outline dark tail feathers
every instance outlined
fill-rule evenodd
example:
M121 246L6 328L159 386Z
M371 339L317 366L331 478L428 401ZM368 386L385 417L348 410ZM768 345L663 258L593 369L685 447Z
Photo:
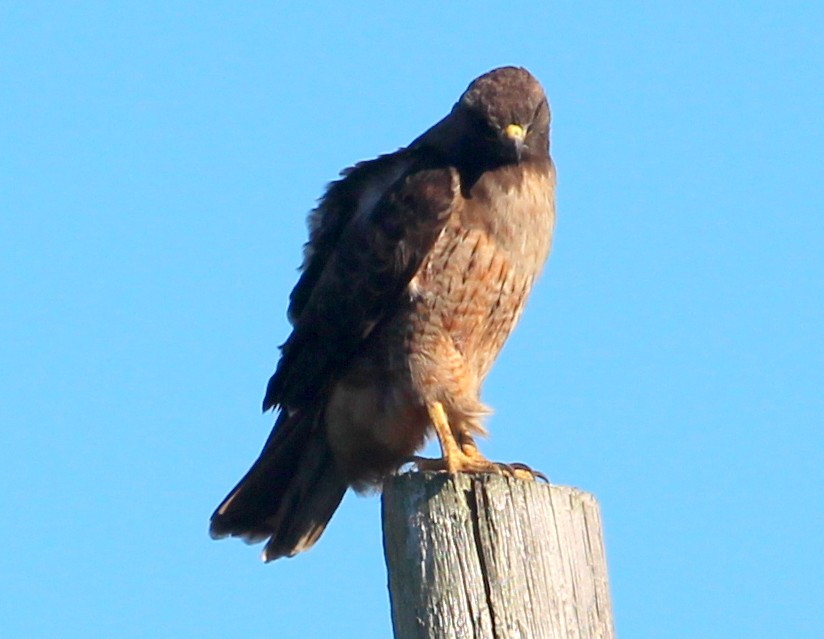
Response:
M241 537L250 544L269 538L262 555L265 562L285 556L292 556L311 547L319 538L338 506L347 488L336 467L318 415L297 413L288 417L284 411L279 416L271 434L259 457L245 476L223 501L211 517L210 534L214 539L229 536Z

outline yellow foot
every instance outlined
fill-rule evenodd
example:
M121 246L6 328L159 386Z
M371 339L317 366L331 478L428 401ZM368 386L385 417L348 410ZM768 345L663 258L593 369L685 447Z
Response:
M497 464L483 458L471 458L460 453L454 454L449 457L437 458L413 457L411 460L420 471L424 471L447 472L452 475L459 473L484 474L484 473L499 474L505 474L505 465L501 464Z
M517 463L510 464L490 461L482 457L470 457L463 455L453 456L449 458L429 458L417 456L410 458L409 462L413 463L419 471L447 472L452 475L459 473L480 474L496 474L528 481L535 481L539 479L549 483L548 478L542 472L533 470L525 464Z
M409 460L415 464L420 471L445 471L452 475L460 472L478 474L489 473L503 475L533 481L540 478L549 483L545 475L521 463L509 464L492 462L483 457L466 428L459 425L457 439L449 422L443 405L439 401L427 406L430 419L441 447L442 457L438 459L414 457Z

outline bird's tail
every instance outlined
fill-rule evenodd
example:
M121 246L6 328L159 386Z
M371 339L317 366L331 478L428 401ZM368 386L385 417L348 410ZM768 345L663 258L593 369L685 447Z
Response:
M322 411L299 412L289 416L283 411L279 416L273 430L260 455L248 472L217 508L211 519L210 534L214 539L229 536L241 537L249 544L269 538L262 555L265 562L285 556L292 556L311 547L319 538L338 506L347 488L347 483L338 472L321 423Z

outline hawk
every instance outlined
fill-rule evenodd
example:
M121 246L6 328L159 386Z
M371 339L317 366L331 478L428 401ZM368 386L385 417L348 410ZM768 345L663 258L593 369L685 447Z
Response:
M458 472L501 472L502 465L490 462L479 453L474 438L485 432L481 421L490 411L480 400L481 384L522 312L527 297L549 253L554 223L555 170L549 154L550 109L541 84L524 68L502 67L472 81L448 115L403 149L355 165L330 185L308 220L309 232L300 277L289 298L288 317L293 327L266 390L262 409L277 411L276 423L256 462L211 516L212 537L237 536L249 542L268 540L262 555L265 562L299 553L315 544L350 486L360 491L375 485L410 459L433 432L440 444L442 459L415 459L419 468Z

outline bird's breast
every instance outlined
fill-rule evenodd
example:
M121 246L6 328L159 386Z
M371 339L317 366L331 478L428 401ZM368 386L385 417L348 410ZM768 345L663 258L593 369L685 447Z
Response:
M410 285L410 291L418 301L414 312L453 343L480 382L486 374L521 313L530 290L546 259L550 248L554 223L554 177L550 166L543 170L525 169L484 176L474 185L468 196L459 201L436 245Z

